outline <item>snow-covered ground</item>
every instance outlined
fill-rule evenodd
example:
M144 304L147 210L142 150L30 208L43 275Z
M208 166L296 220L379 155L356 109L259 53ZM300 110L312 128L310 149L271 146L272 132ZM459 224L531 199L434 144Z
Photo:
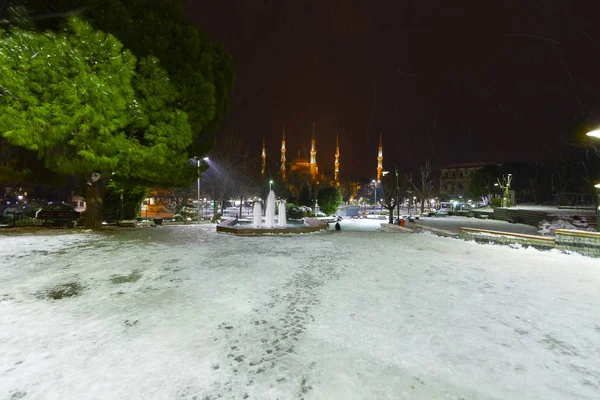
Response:
M367 219L346 219L339 220L341 231L373 231L381 229L381 224L387 224L389 220ZM335 223L329 223L328 226L329 230L335 230Z
M598 399L600 388L600 264L597 259L558 253L483 245L422 234L344 231L292 236L244 237L217 234L211 225L189 225L117 231L103 234L64 234L59 231L42 234L0 235L0 399L13 399L389 399ZM51 300L46 294L64 284L83 289L74 297Z
M549 221L541 221L540 226L539 232L543 235L554 235L554 231L558 229L566 229L571 230L588 231L593 232L596 230L594 228L590 227L587 221L576 220L572 219L567 220L559 219Z
M512 206L511 209L518 209L530 211L547 212L551 216L556 216L560 217L577 215L580 216L586 216L593 217L595 214L594 206L590 206L586 208L559 208L555 205L548 205L526 204L517 204L516 206ZM486 208L480 208L475 210L493 212L494 208L488 207Z
M446 230L451 232L458 233L460 227L479 229L492 230L515 233L535 235L539 234L537 228L529 225L523 224L510 223L506 221L489 219L470 218L462 216L448 216L444 217L423 217L415 224Z

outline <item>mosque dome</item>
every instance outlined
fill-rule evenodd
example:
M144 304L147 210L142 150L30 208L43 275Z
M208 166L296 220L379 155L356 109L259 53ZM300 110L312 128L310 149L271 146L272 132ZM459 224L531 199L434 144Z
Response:
M297 156L293 159L291 163L290 168L292 171L299 170L310 170L310 163L308 159L304 157L300 154L299 150Z

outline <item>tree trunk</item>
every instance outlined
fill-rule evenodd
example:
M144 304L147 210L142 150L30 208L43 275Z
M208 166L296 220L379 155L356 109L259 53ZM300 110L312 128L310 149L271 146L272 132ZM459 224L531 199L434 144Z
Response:
M244 194L240 195L240 210L238 218L242 218L243 210L243 195Z
M390 208L387 208L389 212L389 224L393 224L393 216L395 205Z
M104 192L105 186L108 180L104 176L100 176L100 178L94 181L89 179L86 186L85 198L86 202L86 207L84 225L86 229L98 230L102 230L103 203L104 199Z
M212 223L216 223L217 222L219 218L218 217L218 205L221 203L215 200L214 199L213 216L213 217L211 221Z
M424 212L425 203L425 199L423 197L421 200L421 214L425 213Z

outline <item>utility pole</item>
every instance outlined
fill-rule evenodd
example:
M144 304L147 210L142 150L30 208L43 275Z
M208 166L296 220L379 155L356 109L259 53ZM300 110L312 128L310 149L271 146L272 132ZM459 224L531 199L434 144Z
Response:
M398 220L398 224L400 224L400 210L399 191L399 169L397 165L395 171L397 180L396 195L397 208Z
M201 214L200 197L200 159L197 159L197 215L198 225L200 222L200 212Z
M376 211L377 199L377 180L373 180L374 188L374 197L375 209Z

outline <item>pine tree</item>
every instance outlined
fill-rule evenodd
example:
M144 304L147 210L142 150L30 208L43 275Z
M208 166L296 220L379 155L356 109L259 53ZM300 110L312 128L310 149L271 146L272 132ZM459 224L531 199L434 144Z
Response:
M141 59L138 66L136 59L114 36L94 29L88 24L76 18L70 18L65 28L58 33L48 32L42 33L20 28L11 28L0 35L0 134L12 145L36 152L48 168L60 174L83 174L87 176L86 195L87 208L85 224L87 228L100 229L104 186L114 175L123 180L129 179L161 184L185 182L195 170L187 162L189 157L186 150L192 143L193 137L186 113L175 106L180 99L166 72L160 68L158 59L151 57Z
M169 73L170 80L180 94L178 107L187 113L194 137L193 141L188 150L191 155L201 158L209 152L216 144L215 130L219 121L225 116L229 107L229 94L233 87L235 76L230 55L224 50L223 46L212 41L195 25L184 17L182 4L178 1L164 0L29 0L30 10L37 15L63 15L75 12L95 28L114 35L139 59L150 56L156 56L160 61L160 66ZM38 26L55 30L61 28L61 18L42 18L35 21Z

